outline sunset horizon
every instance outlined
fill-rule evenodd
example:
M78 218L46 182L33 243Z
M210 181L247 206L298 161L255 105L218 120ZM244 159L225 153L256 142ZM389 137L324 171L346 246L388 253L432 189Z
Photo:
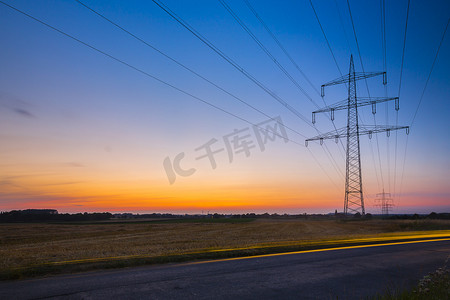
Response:
M348 74L352 56L356 74L379 72L379 76L356 81L356 96L362 99L378 99L391 97L391 101L358 107L359 128L407 126L407 130L386 130L360 137L362 191L366 213L381 214L379 193L389 194L389 214L450 212L450 167L448 130L450 45L448 37L448 2L413 2L410 7L409 24L405 34L406 3L388 3L385 24L381 24L379 3L352 3L353 20L345 3L331 5L305 2L274 6L268 2L253 3L234 1L228 5L203 1L196 7L170 0L163 8L154 3L94 2L35 3L17 1L1 7L3 47L0 51L3 65L0 80L0 165L0 211L40 208L51 208L63 212L165 212L197 214L206 211L221 213L327 213L344 210L347 141L344 134L338 139L316 140L305 145L306 139L347 126L347 112L343 110L330 113L317 113L313 124L311 112L348 99L348 83L327 87L324 98L320 86Z

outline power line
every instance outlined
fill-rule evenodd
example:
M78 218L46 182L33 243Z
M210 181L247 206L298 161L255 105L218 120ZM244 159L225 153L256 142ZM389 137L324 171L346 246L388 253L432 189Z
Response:
M383 66L383 70L386 75L387 73L387 53L386 30L386 9L385 0L380 0L380 13L381 35L382 50ZM388 189L390 192L391 185L391 181L390 174L391 176L390 155L390 139L386 139L386 149L387 171L387 175ZM389 115L388 102L385 105L385 124L389 126ZM388 94L387 85L384 85L385 98ZM398 132L395 133L398 135ZM383 190L384 192L384 185ZM397 113L398 115L398 110Z
M445 37L446 32L448 28L450 21L450 17L447 21L447 23L445 28L437 50L429 73L423 90L418 104L413 118L411 122L410 127L412 126L414 122L424 95L430 78L436 62L440 49ZM402 189L404 174L406 162L406 157L408 145L408 137L407 137L404 156L402 171L400 186L400 194L402 191Z
M378 173L376 164L374 152L373 147L371 144L372 139L367 140L369 141L370 147L369 147L371 151L372 160L374 165L374 167L377 183L378 189L381 190L380 181L378 177Z
M306 148L309 152L313 158L319 166L324 173L325 173L328 178L333 184L338 190L339 188L336 184L328 174L321 164L320 162L313 153L307 146Z
M344 33L345 39L347 43L348 49L349 47L349 51L351 54L351 48L347 33L345 29L343 20L341 12L338 5L337 0L334 0L337 12L338 12L339 19L342 29Z
M356 31L352 14L350 5L349 0L347 0L347 4L349 12L351 22L355 40L359 57L363 73L365 72L363 63L360 49L357 37ZM380 154L378 137L376 134L376 142L380 167L380 176L382 180L383 184L383 189L384 187L384 182ZM365 79L365 83L369 99L371 97L368 84L367 79ZM376 121L374 116L375 124L376 126Z
M408 147L409 136L408 134L406 138L405 149L403 159L403 163L401 176L400 185L400 189L399 198L401 197L402 193L403 183L405 170L406 162L407 151Z
M272 38L294 66L301 74L314 90L321 97L320 93L307 76L301 69L292 57L278 39L275 35L266 24L253 7L248 0L244 0L247 6L263 26ZM332 121L334 127L336 131L337 129L335 125L334 120L331 120L329 115L325 115ZM327 104L323 96L321 98L325 106L327 106ZM338 149L343 159L345 159L345 158L339 147L338 148ZM345 152L345 148L342 142L342 140L340 140L340 144Z
M376 134L375 136L377 148L378 159L380 171L380 175L382 184L382 188L384 189L384 180L382 170L381 156L380 152L379 143L378 135ZM377 124L375 114L373 114L373 118L375 126L377 126Z
M385 0L380 0L381 12L381 25L382 39L383 59L383 67L385 73L387 70L387 51L386 32L386 9Z
M218 110L233 117L258 128L266 132L269 130L258 125L224 109L209 102L196 96L154 76L130 64L107 53L57 28L43 21L38 19L23 11L0 0L0 3L21 14L71 39L111 59L140 73L180 92L192 98ZM302 147L306 147L304 145L290 139L282 136L275 132L272 133L277 136L285 139L293 143ZM313 156L316 161L321 169L325 172L328 178L333 182L330 177L317 159ZM312 152L308 149L310 153Z
M418 104L412 120L410 126L412 126L414 122L425 93L426 89L437 59L440 49L445 37L446 31L447 33L448 26L450 22L450 17L447 22L446 26L441 39L435 56L429 73L423 90Z
M134 70L163 84L184 94L220 111L236 118L260 129L267 131L267 129L261 127L239 116L224 109L209 102L194 95L167 82L152 75L147 72L132 65L107 53L59 29L49 24L34 17L29 14L10 5L0 0L0 3L14 10L55 31L95 51L113 60ZM305 147L304 145L296 142L287 138L291 142L300 146ZM275 132L273 133L280 137L285 138Z
M309 120L284 100L269 89L243 68L235 62L207 39L200 34L196 30L180 17L176 14L160 1L156 0L152 0L155 4L165 12L177 22L185 28L206 45L220 56L226 61L254 83L273 98L294 114L308 125L314 127L310 124Z
M342 76L342 73L335 57L330 44L323 28L317 14L315 9L311 0L310 0L310 4L312 8L315 15L317 21L318 21L320 29L321 29L322 33L323 34L327 44L336 66L341 76ZM327 115L327 116L332 122L333 126L337 133L337 129L334 120ZM339 140L340 144L344 151L345 151L345 148L343 144L342 140ZM321 95L322 100L324 103L326 107L327 105L327 104L323 96ZM339 151L341 153L342 157L344 155Z
M319 107L315 101L311 97L292 76L278 61L266 47L262 43L245 24L227 3L223 0L218 0L222 5L240 26L256 43L263 51L274 63L286 76L301 92L301 93L305 95L310 102L314 104L317 108Z
M350 17L353 31L355 40L356 41L357 49L363 73L365 72L360 49L358 41L355 27L353 19L350 5L349 0L347 0L347 3ZM370 98L370 93L368 85L367 80L365 80L367 90L369 98Z
M406 45L407 32L409 15L410 4L410 0L408 0L406 18L405 25L405 29L403 43L402 56L400 73L399 86L398 93L398 97L400 97L401 88L402 82L402 76L403 72L404 60Z
M401 88L402 82L402 78L404 61L406 45L407 32L409 15L410 4L410 0L408 0L406 16L405 27L404 37L403 42L402 57L401 62L400 75L398 92L398 96L400 99ZM396 196L396 178L397 162L398 140L398 133L397 131L395 137L394 168L394 199ZM398 110L396 113L396 127L398 124Z
M338 64L331 46L329 42L326 34L318 16L318 15L312 2L312 0L309 0L310 4L320 28L323 35L327 44L329 50L332 56L336 66L338 70L340 75L342 76L342 73L340 68ZM337 133L337 129L334 120L331 120L330 116L329 118L332 122L333 126ZM345 147L343 144L342 140L339 140L342 147L345 152ZM323 96L322 95L322 99L325 105L327 105ZM345 86L347 87L347 85L345 82Z
M290 74L278 61L272 54L244 23L239 17L225 1L226 0L218 0L222 5L234 19L243 29L257 44L275 64L288 78L310 101L312 103L318 108L320 107L317 104L306 92L299 84ZM330 160L330 157L334 165L335 169L339 171L342 177L343 174L334 158L334 157L328 148L328 146L325 146L325 151L328 151L327 155ZM313 125L317 132L320 133L318 129Z
M285 48L259 15L253 7L248 0L244 0L247 6L263 26L272 38L283 52L288 58L294 66L301 74L319 96L321 96L320 93L307 76L301 69L292 57L287 51ZM335 129L336 131L337 129L334 122L335 121L330 119L329 115L326 115L332 122ZM327 105L326 101L325 101L324 97L321 97L322 100L325 106ZM345 148L342 142L342 140L339 140L341 145L345 152ZM341 152L339 146L338 148L339 152L340 152L343 159L345 159L342 153ZM325 147L330 154L332 156L330 151L329 151L327 146L325 144ZM336 164L336 162L333 157L333 160ZM339 170L343 176L342 171Z
M273 92L238 64L229 57L206 38L199 33L195 29L159 0L152 0L155 4L165 12L177 22L190 32L201 41L244 75L267 93L295 115L309 126L313 128L319 133L318 129L310 123L308 119L299 112L280 97ZM330 152L330 155L334 161L334 158ZM329 153L329 150L326 146L326 149Z
M292 57L283 46L275 35L266 24L253 7L248 0L244 0L245 3L250 10L263 26L278 46L283 52L295 67L305 79L317 94L317 95L321 96L319 91L317 89L312 83L306 75L300 68L293 58ZM328 119L330 119L333 124L335 130L337 131L336 125L329 115L326 115ZM321 98L326 107L328 105L327 104L324 97L321 97ZM345 148L344 145L340 139L339 141L343 149L345 152ZM343 159L345 159L345 158L339 147L338 148L338 149Z
M137 40L158 53L181 67L208 83L230 96L252 109L265 116L265 117L272 118L269 115L252 105L218 85L192 69L188 67L179 61L171 57L165 53L141 38L137 36L123 27L118 24L97 11L93 9L81 1L75 0L77 2L81 5L100 17L113 25ZM280 125L302 137L306 137L304 135L297 131L281 123L277 122Z
M320 95L320 93L316 87L302 70L278 39L275 35L266 24L248 0L244 0L245 3L250 10L262 25L276 43L278 46L290 61L308 83L316 93L318 95Z
M238 97L216 84L206 78L198 73L194 71L185 65L174 59L155 47L124 28L93 9L82 2L78 0L74 0L89 10L102 18L126 33L134 38L157 52L190 72L200 78L224 92L232 97L256 111L265 116L270 118L272 117L260 110ZM334 162L334 166L335 170L343 176L342 172L339 168L331 153L326 153L329 159L331 158ZM277 121L277 123L302 137L306 137L302 134L295 130ZM328 152L330 152L327 147L325 147Z
M312 2L312 0L309 0L311 7L312 8L321 30L324 37L327 43L327 44L336 66L341 76L342 76L342 73L340 68L337 62L332 49L320 20L314 6ZM341 15L339 11L337 2L335 1L336 7L339 13L340 20L341 26L343 30L347 40L347 43L349 48L349 52L351 55L351 48L347 38L346 32L344 27L343 24ZM359 117L362 124L363 124L363 120L361 116L361 115L358 114ZM348 88L346 82L344 87ZM335 126L333 121L333 125L335 128L335 130L337 130ZM341 141L342 148L343 147L344 149L344 147Z
M316 11L313 5L312 0L309 0L310 4L312 8L316 18L318 22L323 35L324 35L328 48L329 49L335 63L341 76L342 76L342 73L340 68L338 64L333 51L327 37L319 19Z
M340 68L338 64L333 51L327 37L323 27L321 23L316 10L312 2L312 0L309 0L310 4L323 35L327 43L328 49L329 49L334 61L337 68L342 78L342 76L343 76ZM378 184L379 184L377 170L377 166L376 168L374 157L373 159L374 165ZM371 153L373 157L373 152L372 145L373 144L369 143L370 146L372 151L371 152ZM337 133L337 129L334 122L332 122L335 130ZM363 125L363 121L361 117L358 112L358 116L360 119ZM378 137L376 137L377 141L378 152L379 154ZM380 166L380 174L381 172L381 161L379 156ZM344 148L345 148L341 140L340 141L343 149ZM356 33L354 30L355 36L356 41L357 43ZM365 78L367 89L368 89L367 81ZM362 64L361 56L360 54L360 59ZM343 26L342 21L341 19L341 25ZM345 30L343 27L343 29L345 34ZM358 51L359 49L359 44L358 46ZM352 19L352 23L353 25L353 21ZM347 88L347 84L345 84L346 86ZM348 46L350 47L349 43ZM337 2L336 5L337 7ZM350 15L351 17L351 12Z
M237 100L263 115L269 118L272 117L260 110L238 97L216 84L206 78L198 73L194 71L185 65L174 59L155 47L124 28L93 9L82 2L78 0L74 0L89 10L102 18L118 28L139 41L157 52L190 72L200 78L219 89ZM307 138L303 134L277 121L277 123L295 133L301 136ZM330 152L330 154L326 153L328 157L332 159L337 166L337 164L334 160L334 158ZM334 166L336 171L343 176L342 172ZM327 146L326 148L329 152Z

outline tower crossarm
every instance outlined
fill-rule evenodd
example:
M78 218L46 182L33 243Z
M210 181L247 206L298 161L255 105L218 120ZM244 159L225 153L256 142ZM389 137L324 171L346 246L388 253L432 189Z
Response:
M399 97L369 97L371 98L365 97L358 97L357 100L357 107L372 105L372 113L375 114L376 112L376 104L391 101L395 101L395 110L399 110ZM341 101L312 112L313 116L312 119L315 124L315 114L318 113L332 112L331 117L334 121L334 111L348 109L348 99Z
M389 138L391 130L392 131L404 129L406 130L406 134L409 134L409 126L396 126L376 125L365 125L359 127L359 135L369 135L370 138L372 134L374 134L383 132L387 132L387 135Z
M383 132L387 132L387 135L390 136L390 132L397 130L406 129L406 133L409 134L409 126L391 126L379 125L375 126L371 125L366 125L362 126L359 126L359 135L369 135L369 139L374 134ZM323 140L330 139L336 139L336 142L340 138L348 137L347 126L333 131L325 133L319 135L305 140L305 145L307 146L309 141L314 141L318 140L323 144Z
M385 194L384 189L382 193L377 193L376 195L377 197L381 197L387 199L391 199L390 196L391 198L391 193L386 193Z
M311 138L305 140L305 145L307 146L309 141L316 141L318 140L322 142L327 139L331 139L335 138L336 139L347 136L347 127L343 127L343 128L336 129L335 131L331 131L326 133L321 134Z
M386 72L352 72L354 73L344 75L336 79L322 85L321 88L321 95L323 98L324 94L324 87L329 86L347 83L351 80L357 81L363 79L365 79L381 75L383 75L383 84L387 84L386 76Z

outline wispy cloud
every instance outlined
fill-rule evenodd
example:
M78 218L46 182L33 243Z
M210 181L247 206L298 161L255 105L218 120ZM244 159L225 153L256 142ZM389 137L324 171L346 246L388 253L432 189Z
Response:
M22 108L16 108L18 107L11 109L16 113L22 116L30 118L35 118L35 115L34 115L30 112L29 111Z
M10 111L20 116L27 118L36 118L36 117L30 110L31 105L25 101L22 100L15 96L8 94L4 92L0 92L0 106L2 106L6 108Z
M77 167L77 168L81 167L85 167L85 165L81 163L77 162L69 162L64 164L67 166L72 167Z

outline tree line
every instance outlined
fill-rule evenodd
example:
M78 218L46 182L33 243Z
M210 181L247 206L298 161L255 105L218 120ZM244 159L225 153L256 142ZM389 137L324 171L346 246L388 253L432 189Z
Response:
M61 214L56 211L58 210L48 209L28 209L26 210L15 210L7 212L0 212L0 222L6 223L17 222L56 222L79 221L94 221L107 220L112 218L113 216L110 212L96 213L79 213L71 214L67 213Z

